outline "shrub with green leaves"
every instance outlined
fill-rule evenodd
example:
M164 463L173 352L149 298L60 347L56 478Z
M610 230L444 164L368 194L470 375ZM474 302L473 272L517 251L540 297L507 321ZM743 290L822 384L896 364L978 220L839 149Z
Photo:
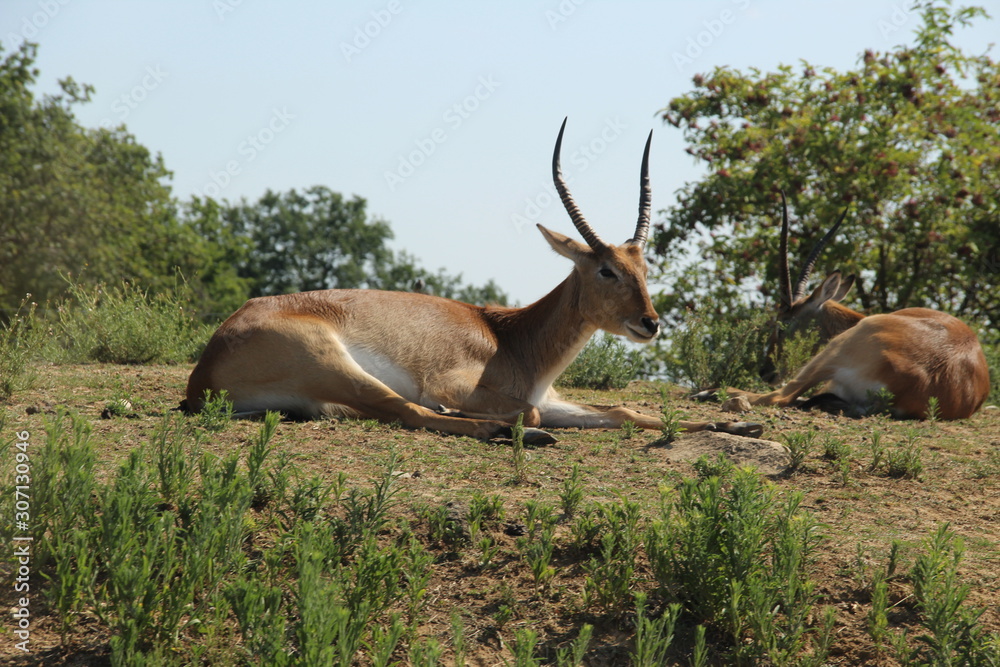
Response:
M990 370L991 390L987 400L987 404L1000 405L1000 339L988 342L983 336L983 332L980 332L980 338L982 347Z
M972 588L959 580L958 571L964 552L963 542L946 523L938 526L937 530L925 542L925 549L916 559L911 574L921 626L928 632L916 636L921 645L916 648L905 647L905 633L897 641L897 646L903 654L900 661L904 663L931 665L996 665L1000 659L1000 635L986 633L979 621L986 610L965 605L966 599Z
M734 658L739 662L767 661L781 665L808 651L818 651L824 640L824 632L813 633L810 622L816 597L807 569L820 538L818 525L811 515L801 509L801 493L782 498L775 487L751 470L738 468L725 477L709 476L683 480L672 499L665 499L662 515L647 531L646 548L652 570L663 591L678 598L697 622L711 624L730 638Z
M37 371L31 366L32 362L41 350L45 332L36 315L37 304L24 300L11 319L0 326L0 400L8 398L17 391L31 387L37 377Z
M765 330L770 314L758 309L744 307L735 312L716 308L707 303L705 309L691 315L679 326L662 338L657 355L662 365L662 370L668 379L678 384L697 389L732 386L750 390L764 388L759 378L760 357L765 345Z
M71 283L69 290L70 297L58 306L54 324L54 339L49 354L58 361L74 363L93 362L129 364L160 363L180 363L192 360L206 343L209 332L207 327L199 323L188 303L186 288L182 285L175 292L151 294L125 281L119 286L99 285L93 288Z
M618 338L606 332L592 339L560 377L557 383L563 386L596 389L622 389L635 378L643 366L643 356L641 351L630 349Z

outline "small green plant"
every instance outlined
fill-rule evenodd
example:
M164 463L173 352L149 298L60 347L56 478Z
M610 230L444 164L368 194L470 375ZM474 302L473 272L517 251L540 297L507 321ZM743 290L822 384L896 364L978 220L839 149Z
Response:
M678 410L669 407L666 389L662 387L661 392L662 407L661 410L661 425L662 441L666 444L673 442L684 430L680 423L683 419L683 414Z
M466 651L465 632L464 624L461 615L456 611L452 611L451 616L452 642L455 667L465 667L465 655Z
M590 504L576 514L570 526L572 538L571 547L580 554L587 554L596 549L598 539L604 527L598 505Z
M268 479L264 465L275 448L270 443L276 433L281 417L277 412L268 411L263 420L257 436L247 454L247 479L253 491L252 506L256 509L260 509L274 497L274 489L268 487Z
M631 350L614 335L604 332L600 337L596 337L590 341L560 377L557 382L560 386L599 389L621 389L628 385L636 376L643 363L642 353L636 350Z
M553 505L535 500L527 500L525 503L525 522L527 529L527 535L530 540L534 540L538 533L543 532L552 528L556 525L558 518L555 513Z
M640 429L632 420L627 420L622 423L620 430L621 438L624 440L630 440L640 433L642 429Z
M538 642L538 633L531 629L526 627L518 630L512 643L511 648L514 658L514 663L504 662L511 667L538 667L542 664L541 661L535 654Z
M681 611L681 605L676 603L669 605L659 619L650 619L646 614L647 594L640 592L635 595L636 616L634 649L631 655L631 664L635 667L658 667L668 664L667 653L673 641L675 626Z
M885 467L887 475L895 478L918 479L923 470L923 463L920 449L917 442L917 437L916 433L911 433L904 443L887 451Z
M206 391L204 405L196 417L197 424L202 428L210 432L220 432L226 429L230 425L234 411L233 403L229 399L228 391L224 389L217 392Z
M692 464L698 476L704 478L713 476L725 478L731 474L736 466L728 457L725 452L719 452L715 460L711 459L708 455L702 455L695 461Z
M921 624L927 632L916 637L924 646L920 653L921 664L945 665L958 664L966 665L995 664L1000 655L1000 636L986 634L979 621L985 610L964 606L971 587L959 581L958 570L964 551L963 544L946 523L940 525L933 535L926 540L923 552L917 556L911 573Z
M823 441L824 457L831 461L840 482L843 486L850 486L851 463L853 456L853 449L849 443L833 436L829 436Z
M877 648L881 649L885 644L888 634L888 585L884 576L880 571L876 571L871 588L871 608L867 616L867 629Z
M453 549L457 549L469 541L470 535L468 531L464 526L449 504L440 504L419 512L421 518L426 522L428 529L428 536L431 542Z
M883 387L875 391L868 390L867 395L867 407L865 411L866 415L891 415L893 407L895 403L895 396L888 388Z
M936 396L932 396L928 398L928 403L926 411L926 419L932 423L937 422L940 418L941 413L940 402Z
M536 588L547 588L556 572L554 568L550 565L554 549L554 530L552 526L547 526L530 537L521 537L517 539L517 545L530 569Z
M695 629L695 642L692 659L692 667L706 667L708 664L708 653L706 641L706 627L700 623Z
M488 496L478 490L473 493L469 503L469 517L470 521L476 520L481 524L491 523L495 524L503 520L505 516L503 501L503 497L499 495L494 495Z
M823 456L828 459L835 462L841 461L845 459L850 459L853 455L853 450L849 443L835 436L829 435L823 440Z
M812 451L815 431L799 431L781 435L790 451L790 466L791 470L799 470Z
M872 457L872 460L869 466L869 471L875 471L881 469L886 457L886 449L882 442L882 433L874 430L868 439L868 447Z
M562 511L567 516L573 516L579 507L584 497L584 491L582 483L580 470L578 464L574 464L570 476L564 480L561 486L560 497Z
M593 626L585 622L581 627L576 639L573 640L569 647L561 648L557 651L556 663L557 667L581 667L583 659L593 635Z
M587 575L584 585L584 605L588 607L595 606L607 611L620 613L630 599L635 576L637 555L642 541L641 512L638 503L621 498L619 502L604 506L601 512L606 526L600 533L599 552L583 565Z
M822 636L812 636L808 621L815 601L814 585L805 571L819 542L818 526L812 517L800 509L802 495L797 493L780 500L776 490L751 470L737 468L726 480L713 476L682 480L673 503L664 498L662 516L647 530L645 544L653 574L664 590L674 592L695 618L704 619L731 637L732 659L738 662L756 662L766 659L777 664L786 664L809 649L818 650Z

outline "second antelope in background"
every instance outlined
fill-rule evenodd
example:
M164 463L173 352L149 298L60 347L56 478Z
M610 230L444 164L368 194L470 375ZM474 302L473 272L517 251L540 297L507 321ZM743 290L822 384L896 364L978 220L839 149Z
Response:
M797 330L808 328L818 331L820 350L791 380L768 394L729 389L729 396L744 396L752 405L785 407L800 405L799 398L812 388L822 384L821 393L800 406L839 410L852 414L865 414L875 395L888 391L892 394L891 412L898 418L925 418L932 397L938 401L937 417L944 419L958 419L971 416L979 409L989 393L989 370L976 334L963 322L947 313L925 308L907 308L889 313L866 316L839 303L853 286L855 276L842 277L839 271L831 272L817 288L806 296L807 281L820 252L841 225L843 215L811 252L793 289L788 268L788 221L786 201L782 192L782 222L780 256L780 296L774 329L768 342L762 376L767 382L777 379L774 361L788 335ZM696 394L701 400L713 397L715 389Z

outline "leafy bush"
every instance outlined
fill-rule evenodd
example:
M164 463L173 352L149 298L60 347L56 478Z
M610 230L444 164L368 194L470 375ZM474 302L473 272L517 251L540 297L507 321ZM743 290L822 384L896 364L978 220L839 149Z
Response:
M641 352L629 349L621 340L609 333L604 333L601 337L592 339L573 362L560 377L558 381L561 386L597 389L622 389L636 377L643 364L643 356Z
M192 310L187 307L187 290L183 286L174 292L151 295L126 281L119 286L109 288L104 285L89 287L74 283L69 289L70 297L57 308L54 349L49 353L59 361L74 363L93 361L107 363L133 364L154 363L182 363L193 359L208 339L209 329L197 321Z
M987 361L990 370L991 390L987 400L987 404L1000 405L1000 340L996 341L991 344L983 340L981 335L980 337L982 345Z
M755 309L742 309L720 313L710 308L692 315L665 338L658 354L662 363L662 370L668 379L682 385L697 389L732 386L744 389L764 388L758 374L761 353L765 346L765 328L771 314Z
M40 350L44 333L35 314L36 303L27 304L25 299L9 322L0 327L0 400L9 398L14 392L31 387L37 377L37 373L30 365L32 359Z
M724 477L710 476L683 480L673 503L665 503L662 515L647 532L646 547L653 573L664 591L673 592L697 621L711 624L730 637L736 662L786 664L806 651L815 651L821 665L827 621L814 636L810 627L816 595L807 571L821 536L815 520L801 508L802 494L791 494L782 501L776 489L751 470L735 468Z

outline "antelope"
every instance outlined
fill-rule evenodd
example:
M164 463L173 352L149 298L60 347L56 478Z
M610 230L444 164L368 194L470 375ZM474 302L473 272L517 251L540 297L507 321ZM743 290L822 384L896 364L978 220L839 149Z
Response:
M554 183L569 216L587 245L539 225L539 231L554 251L575 263L571 275L539 301L522 308L482 307L421 293L346 289L325 290L250 299L217 329L188 380L185 409L199 411L209 395L225 390L239 415L272 410L307 418L326 416L360 416L407 427L486 439L511 437L517 415L523 415L526 442L545 445L556 440L545 428L617 428L628 420L645 429L659 429L661 420L621 407L594 407L561 399L551 385L599 328L641 344L651 342L659 333L659 319L647 292L644 250L650 221L651 190L647 168L652 132L646 143L641 166L639 216L633 237L619 247L602 241L580 213L563 178L559 164L565 119L555 145L552 166ZM680 425L689 431L713 430L742 435L759 435L763 427L742 422L685 422Z
M938 399L937 416L943 419L966 419L979 409L989 393L989 370L976 334L958 318L928 308L907 308L889 313L866 316L839 303L855 283L855 276L842 277L839 271L832 272L807 296L807 283L817 257L842 224L846 210L808 256L793 290L788 267L788 206L782 192L782 223L779 253L779 300L774 327L768 341L762 375L766 382L777 377L772 357L780 353L784 340L798 329L809 327L818 330L820 350L788 383L764 395L730 388L728 395L745 397L751 405L815 407L857 415L866 414L876 394L885 389L893 396L891 412L897 418L927 418L930 398ZM825 382L822 393L804 402L798 403L803 393ZM699 399L711 398L713 390L696 394Z

